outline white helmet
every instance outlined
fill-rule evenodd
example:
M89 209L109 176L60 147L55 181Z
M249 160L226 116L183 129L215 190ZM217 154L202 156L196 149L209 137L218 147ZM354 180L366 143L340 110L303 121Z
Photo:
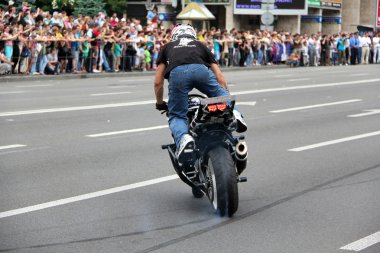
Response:
M181 37L187 37L195 40L196 38L196 33L193 27L189 24L177 24L173 29L171 33L171 40L174 41L178 40Z

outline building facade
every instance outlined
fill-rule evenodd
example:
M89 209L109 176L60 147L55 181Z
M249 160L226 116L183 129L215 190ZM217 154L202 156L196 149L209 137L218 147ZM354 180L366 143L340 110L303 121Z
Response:
M342 31L350 32L357 30L357 26L360 25L376 28L380 28L380 21L377 16L380 15L379 0L291 0L287 1L281 0L156 0L140 1L128 2L128 6L133 7L134 4L138 4L140 8L144 8L144 4L154 3L158 9L159 19L169 24L175 21L175 17L183 7L191 1L195 1L204 4L216 18L209 25L229 30L233 28L254 30L255 29L273 29L279 31L286 31L296 33L336 33ZM265 19L261 18L265 15Z

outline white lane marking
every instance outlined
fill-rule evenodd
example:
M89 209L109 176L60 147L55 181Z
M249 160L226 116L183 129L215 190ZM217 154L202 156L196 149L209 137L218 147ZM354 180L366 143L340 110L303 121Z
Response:
M99 137L109 136L123 134L141 132L155 130L159 129L168 128L168 125L161 125L157 126L144 128L133 129L118 131L110 132L95 134L86 135L86 137L90 137L94 138Z
M374 82L378 84L380 83L380 79L367 79L369 80L350 81L335 83L318 84L312 85L294 86L279 88L275 88L256 90L252 90L237 92L231 93L231 95L242 95L251 94L262 93L271 92L284 91L302 89L320 88L327 87L341 86L348 85L366 83L374 83Z
M90 96L101 96L114 95L129 94L132 92L114 92L112 93L102 93L90 94Z
M0 150L11 149L16 148L25 147L28 145L18 144L14 144L12 145L0 146Z
M237 105L242 105L251 106L255 106L257 102L255 101L251 101L253 102L237 102Z
M84 110L104 108L109 108L125 106L131 106L153 104L157 101L153 100L149 100L147 101L141 101L128 103L116 104L111 104L90 106L86 106L72 107L62 108L42 109L36 110L22 111L6 112L0 113L0 117L7 116L21 115L34 114L47 113L54 112L71 111ZM231 93L231 95L241 95L261 93L282 91L302 89L318 88L348 85L354 84L367 83L380 82L380 79L367 79L369 80L351 81L337 83L319 84L314 85L294 86L280 88L276 88L256 90L251 90L236 92Z
M146 81L153 81L153 79L121 79L123 80L118 80L118 82L131 82Z
M362 110L366 112L364 113L357 114L351 115L346 116L348 117L360 117L373 115L378 114L380 113L380 109L373 109L369 110Z
M371 246L380 242L380 231L363 238L356 241L340 248L342 250L356 251L357 252L365 249Z
M52 84L41 84L37 85L21 85L15 86L20 88L24 88L28 87L26 88L42 87L49 87L54 85Z
M15 209L3 212L0 212L0 219L3 218L22 214L40 210L58 206L80 201L94 198L116 193L143 187L151 185L157 184L176 179L178 178L177 174L172 175L140 182L122 186L103 190L76 196L58 200L43 203L35 205L17 209Z
M276 75L273 77L277 78L286 77L295 76L292 74L284 74L282 75Z
M0 92L0 96L1 95L13 94L26 93L26 91L9 91L7 92Z
M361 99L354 99L352 100L348 100L335 102L329 103L319 104L307 106L291 108L278 110L270 111L272 113L279 113L293 111L308 109L317 108L321 107L337 105L351 103L362 101Z
M138 86L132 85L121 85L119 86L109 86L107 87L113 89L120 88L134 88Z
M285 81L289 82L293 82L302 81L307 81L311 79L309 78L300 78L298 79L290 79Z
M0 117L9 116L27 115L34 114L39 114L57 112L78 111L83 110L100 109L109 108L126 107L130 106L143 105L153 104L157 101L155 100L149 100L145 101L131 102L124 103L106 104L100 105L86 106L66 107L62 108L40 109L34 110L20 111L6 112L0 113Z
M366 76L370 74L368 73L358 73L356 74L351 74L348 76L354 76L352 77L359 76Z
M298 152L312 149L330 145L346 142L350 141L355 140L366 138L378 135L380 135L380 131L374 131L376 132L372 132L354 136L338 139L330 141L323 142L306 146L290 149L288 151Z

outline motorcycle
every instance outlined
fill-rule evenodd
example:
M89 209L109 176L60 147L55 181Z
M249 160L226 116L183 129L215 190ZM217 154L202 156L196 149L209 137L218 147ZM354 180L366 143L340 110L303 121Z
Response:
M235 96L230 96L210 98L206 98L203 96L192 94L188 98L189 106L188 114L189 134L195 139L195 149L187 160L179 162L176 155L176 144L162 145L162 149L167 149L172 163L175 170L181 180L192 188L192 193L195 198L202 198L205 194L212 204L214 211L222 217L226 215L230 217L237 211L239 199L238 194L238 182L246 182L248 178L240 176L247 166L248 148L243 135L239 136L232 136L237 127L233 114L235 103Z

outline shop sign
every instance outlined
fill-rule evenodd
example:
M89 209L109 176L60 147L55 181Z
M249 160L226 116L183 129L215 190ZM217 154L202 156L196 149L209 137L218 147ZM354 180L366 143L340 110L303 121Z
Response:
M188 3L192 2L202 3L206 5L208 4L219 5L226 5L230 3L230 0L184 0L185 4L190 4Z
M322 16L314 15L303 15L305 16L301 16L301 22L308 23L322 23Z
M311 7L320 7L321 5L321 1L319 0L308 0L308 6Z
M377 23L376 21L377 27L380 27L380 0L378 0L377 7L377 13L376 18L377 16Z
M307 14L307 0L274 0L274 10L270 11L275 15L298 15ZM267 11L263 8L262 4L269 0L234 0L234 14L260 15Z
M321 0L321 7L339 8L343 7L342 6L342 0Z
M342 0L308 0L308 3L309 7L316 7L320 8L321 7L336 8L340 9L342 5Z
M322 23L337 24L341 24L341 17L339 16L323 16L322 19Z

